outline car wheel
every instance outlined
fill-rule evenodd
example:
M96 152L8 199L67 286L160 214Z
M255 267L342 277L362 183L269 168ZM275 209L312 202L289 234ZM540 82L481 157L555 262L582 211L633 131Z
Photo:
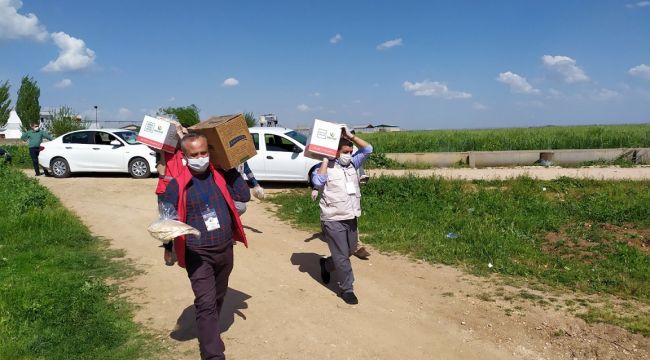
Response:
M148 162L142 158L135 158L130 161L129 166L129 172L132 177L139 179L144 178L148 178L151 174Z
M65 178L70 176L70 170L68 162L63 158L58 158L51 160L50 167L51 173L54 177L59 178Z

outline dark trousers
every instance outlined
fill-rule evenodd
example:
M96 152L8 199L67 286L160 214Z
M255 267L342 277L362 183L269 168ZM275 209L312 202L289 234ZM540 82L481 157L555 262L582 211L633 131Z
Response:
M37 147L34 148L30 147L29 149L29 153L32 160L35 173L35 175L40 175L40 169L38 159L39 152L39 148Z
M194 303L196 312L196 320L201 359L225 359L225 347L220 335L221 331L219 321L220 313L228 287L228 280L233 267L233 246L231 242L222 246L211 248L187 248L185 256L186 262L186 268L195 297Z
M328 272L338 271L339 275L339 286L342 292L353 292L354 277L350 257L356 249L358 240L357 219L337 221L322 221L321 226L323 234L331 252L331 256L326 258L325 262L325 266Z

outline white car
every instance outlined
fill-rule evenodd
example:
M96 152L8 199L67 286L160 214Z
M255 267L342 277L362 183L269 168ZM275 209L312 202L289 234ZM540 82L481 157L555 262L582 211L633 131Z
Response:
M136 141L136 133L130 130L116 129L94 129L69 132L51 141L42 143L39 154L39 164L55 177L60 178L66 177L75 172L119 172L130 173L133 178L148 178L152 172L156 173L156 153L147 146Z
M308 158L303 155L307 140L306 136L292 129L277 127L251 127L249 130L253 138L257 154L247 161L256 179L262 181L283 181L310 182L310 171L321 161Z

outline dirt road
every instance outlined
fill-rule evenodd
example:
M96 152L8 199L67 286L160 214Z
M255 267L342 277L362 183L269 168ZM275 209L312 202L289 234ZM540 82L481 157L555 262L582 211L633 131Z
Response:
M487 280L471 277L454 268L424 264L398 256L382 255L374 251L369 262L353 258L359 306L347 306L336 295L334 286L326 287L319 282L318 258L327 253L327 246L312 234L297 230L275 219L269 205L253 200L243 218L250 245L249 249L237 244L235 251L235 267L230 279L230 286L222 316L223 335L229 359L581 359L648 358L650 343L645 339L611 326L591 326L561 311L539 308L530 304L479 300L478 295L495 286ZM38 178L69 208L75 212L96 235L110 239L113 247L123 249L144 273L133 278L127 296L137 305L136 320L162 336L174 352L173 359L199 359L194 325L193 297L185 271L181 267L164 267L160 245L147 234L146 227L157 215L154 193L155 179L135 180L125 177L95 177L85 176L65 179Z

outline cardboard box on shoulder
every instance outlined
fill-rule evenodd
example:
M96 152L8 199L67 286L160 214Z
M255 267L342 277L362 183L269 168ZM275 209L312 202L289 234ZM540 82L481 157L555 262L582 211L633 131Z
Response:
M239 114L220 116L215 116L190 127L189 130L205 135L208 140L210 159L211 163L219 168L228 169L234 168L257 154L252 137L248 129L244 116Z
M153 148L172 153L175 152L179 139L176 130L176 126L170 121L172 120L162 117L154 117L146 115L145 114L140 131L136 138L136 140Z
M304 153L305 156L314 159L321 160L325 157L335 158L338 149L338 145L341 137L341 125L336 123L315 119Z

